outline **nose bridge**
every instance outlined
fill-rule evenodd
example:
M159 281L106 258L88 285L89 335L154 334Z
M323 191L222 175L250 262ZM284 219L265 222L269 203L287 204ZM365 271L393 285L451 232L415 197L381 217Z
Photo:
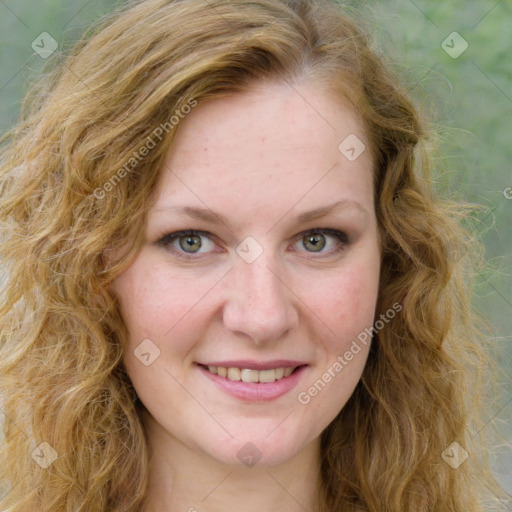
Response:
M230 297L224 311L224 324L228 329L249 335L256 343L278 339L288 330L296 324L296 315L289 291L278 275L279 266L270 255L264 252L253 263L248 263L241 258L237 260L231 273Z
M270 309L272 305L277 305L277 303L282 301L284 294L282 289L283 285L282 281L276 276L277 272L271 270L272 266L272 262L267 258L262 258L250 264L244 262L240 264L240 273L242 288L245 288L248 305L255 307ZM259 299L265 299L263 302Z

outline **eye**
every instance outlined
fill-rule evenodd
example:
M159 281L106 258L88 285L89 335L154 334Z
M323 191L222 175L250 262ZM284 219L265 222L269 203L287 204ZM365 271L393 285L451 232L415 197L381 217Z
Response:
M157 245L165 247L170 247L182 257L188 259L193 259L195 254L203 254L203 252L208 252L208 249L211 249L215 246L209 237L209 233L203 231L191 230L186 230L167 234L157 241ZM201 251L199 250L204 247L206 251ZM202 241L206 239L206 243Z
M297 242L307 249L307 252L326 254L334 254L339 252L345 248L345 246L349 244L348 236L343 232L337 230L324 228L316 228L301 234L302 238ZM329 238L334 240L329 243ZM322 250L327 247L326 251Z
M156 244L165 248L169 248L180 257L186 259L195 259L199 258L201 254L206 254L216 247L211 238L213 236L207 232L190 229L167 234L158 240ZM306 248L306 252L320 254L321 256L335 254L343 250L350 242L346 233L334 229L322 228L315 228L299 234L300 239L294 245L302 244L302 247Z

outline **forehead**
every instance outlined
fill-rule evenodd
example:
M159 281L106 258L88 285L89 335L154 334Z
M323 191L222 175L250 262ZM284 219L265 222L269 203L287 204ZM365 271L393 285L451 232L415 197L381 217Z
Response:
M291 85L284 83L259 83L249 91L211 100L196 107L180 123L171 149L162 171L157 207L183 201L199 206L219 209L237 207L238 213L250 215L264 204L279 214L276 204L291 207L297 201L317 207L319 202L353 197L368 204L373 201L371 159L367 140L360 121L354 112L334 95L313 84ZM354 160L347 158L345 142L351 143L360 155Z

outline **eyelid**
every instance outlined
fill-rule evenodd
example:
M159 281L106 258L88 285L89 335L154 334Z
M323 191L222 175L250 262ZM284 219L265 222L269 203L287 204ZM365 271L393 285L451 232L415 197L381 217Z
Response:
M314 256L316 252L301 251L312 255L311 259L319 259L323 257L331 256L340 252L346 246L350 244L350 239L346 232L332 228L313 228L302 231L293 237L297 241L309 234L324 234L335 238L342 247L325 253L319 252L320 256ZM214 241L218 238L211 233L204 230L186 229L165 234L159 238L155 244L165 248L170 247L173 241L181 237L189 235L202 236ZM201 258L204 253L188 253L172 248L174 253L178 254L180 258L187 260L193 260Z
M351 242L346 232L344 231L332 228L312 228L304 231L296 235L295 234L295 238L300 238L312 233L315 234L317 233L329 235L339 239L341 241L342 237L344 239L343 242L347 244Z
M159 237L156 243L158 245L166 245L170 244L170 241L179 238L183 236L190 235L205 236L206 238L215 239L215 235L206 231L191 229L187 229L174 232L168 232L163 235Z

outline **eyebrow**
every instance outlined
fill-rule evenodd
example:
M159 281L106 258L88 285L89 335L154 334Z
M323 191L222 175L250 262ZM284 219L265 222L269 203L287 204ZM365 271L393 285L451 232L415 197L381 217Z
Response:
M206 208L187 206L163 205L155 207L155 211L163 211L178 214L185 214L192 218L214 224L223 224L227 226L230 225L223 216L214 212L210 209ZM303 223L320 218L341 210L350 209L355 209L364 214L365 216L369 214L368 210L362 206L359 202L347 199L343 199L332 204L324 206L302 213L297 216L298 223ZM288 212L282 218L289 214Z

